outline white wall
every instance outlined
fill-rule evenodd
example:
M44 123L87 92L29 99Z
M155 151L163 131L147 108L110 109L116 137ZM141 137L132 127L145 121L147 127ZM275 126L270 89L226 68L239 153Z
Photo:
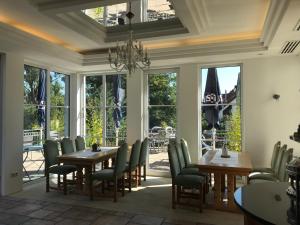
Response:
M137 70L136 72L131 75L127 75L127 140L128 144L132 144L138 139L142 140L144 137L144 132L143 128L144 123L143 108L143 97L144 93L143 84L143 77L144 79L143 73L141 70Z
M201 120L201 110L200 106L201 102L200 93L200 70L197 64L186 64L180 66L180 72L177 81L178 81L177 90L177 107L178 114L177 137L180 138L184 138L188 142L191 159L195 163L199 157L201 157L200 153L201 143L200 138L201 128L200 124Z
M24 59L22 56L11 54L7 54L2 59L4 60L2 77L3 87L1 94L2 99L0 109L2 113L1 124L0 122L2 133L2 141L0 146L1 152L1 195L5 195L19 191L22 189L22 178L23 174L22 170L23 142L23 83Z
M243 63L243 75L242 88L244 129L245 143L245 150L250 152L252 156L254 165L257 166L269 165L274 143L279 140L288 145L288 147L294 147L294 153L300 155L300 144L290 140L288 136L294 133L300 123L300 57L291 56L289 57L274 57L246 60ZM282 97L277 101L272 99L273 94L278 94Z

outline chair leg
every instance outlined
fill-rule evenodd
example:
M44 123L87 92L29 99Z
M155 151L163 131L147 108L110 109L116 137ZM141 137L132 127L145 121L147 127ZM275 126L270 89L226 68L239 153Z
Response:
M141 167L139 164L138 168L138 172L139 176L138 174L139 181L138 179L138 184L141 185L142 174L141 171Z
M199 208L200 212L202 212L202 208L203 196L203 185L201 184L199 188Z
M128 175L129 175L128 178L129 192L131 192L132 182L132 172L130 171Z
M176 207L176 201L175 197L176 187L173 183L172 185L172 208L175 209Z
M49 173L46 173L46 192L49 192L50 188L49 179L49 175L50 177Z
M146 180L146 165L144 165L143 168L143 176L145 182Z
M61 174L56 175L58 176L57 179L57 185L60 190L60 188L61 184L60 175Z
M67 195L67 175L65 174L63 174L63 189L64 195Z
M136 168L135 173L135 186L137 189L138 185L138 168Z
M122 187L121 186L122 189L122 197L126 196L125 195L125 181L124 174L121 179L122 185L121 183Z
M118 185L118 181L117 177L115 177L114 186L114 202L117 202L117 193Z
M180 203L181 195L182 187L177 185L177 203L179 204Z

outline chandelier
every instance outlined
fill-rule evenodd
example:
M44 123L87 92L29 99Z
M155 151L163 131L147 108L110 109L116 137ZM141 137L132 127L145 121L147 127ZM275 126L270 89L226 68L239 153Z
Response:
M129 4L129 11L126 15L129 21L129 37L127 41L123 45L119 45L119 41L113 51L109 48L108 56L108 60L112 69L116 70L118 73L126 69L130 75L138 68L142 70L148 68L151 64L148 52L148 50L144 48L141 42L133 39L133 31L131 21L134 15L131 11L131 1Z

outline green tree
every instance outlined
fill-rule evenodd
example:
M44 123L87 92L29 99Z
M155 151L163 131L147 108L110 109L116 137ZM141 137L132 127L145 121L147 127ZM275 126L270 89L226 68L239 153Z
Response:
M149 106L150 104L149 113L149 127L151 128L155 126L168 127L166 126L176 127L176 73L160 73L156 74L150 74L148 78L149 90Z
M229 117L226 122L227 130L226 134L225 134L227 141L227 146L229 150L236 151L241 151L241 118L240 107L238 106L236 106L236 108Z

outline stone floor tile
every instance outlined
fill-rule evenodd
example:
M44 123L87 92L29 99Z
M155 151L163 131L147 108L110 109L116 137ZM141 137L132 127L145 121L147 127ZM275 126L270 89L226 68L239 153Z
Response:
M8 213L10 213L22 215L27 215L31 213L36 210L40 209L42 206L37 204L33 204L29 203L30 204L20 204L17 206L7 210Z
M92 224L88 221L81 220L75 219L65 219L57 223L55 224L57 225L90 225Z
M63 213L63 217L68 218L75 219L79 219L91 221L96 220L101 214L96 213L94 212L90 212L85 210L81 210L78 208L72 208Z
M108 215L102 215L91 225L126 225L128 223L129 219L130 218L122 216Z
M21 225L53 225L56 223L53 221L44 220L38 219L31 219L26 222Z
M48 205L43 208L43 209L51 211L61 212L61 213L66 211L70 209L71 207L72 209L72 206L64 204L63 204L52 203Z
M0 224L11 225L18 225L24 223L30 219L29 217L21 215L17 215L5 213L0 213Z
M42 219L43 218L47 219L47 218L52 212L52 211L41 209L38 210L33 212L28 215L30 217Z
M163 221L163 218L159 217L156 217L144 215L137 215L133 217L130 221L130 222L139 224L144 225L161 225Z

